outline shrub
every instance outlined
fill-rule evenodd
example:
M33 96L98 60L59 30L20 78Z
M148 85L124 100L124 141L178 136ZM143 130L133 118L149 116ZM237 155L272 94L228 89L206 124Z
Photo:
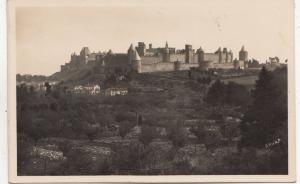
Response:
M100 128L98 124L94 124L86 123L86 124L83 131L90 141L92 141L96 138L98 133L100 129Z
M184 132L183 127L181 123L178 122L172 125L171 126L168 131L168 136L170 140L171 140L174 147L183 147L185 145L186 139L186 134Z
M36 118L38 119L33 119L32 121L28 123L26 129L25 128L25 133L31 138L33 139L34 143L35 147L39 139L44 138L42 137L47 137L50 133L49 131L51 130L50 123L45 120L46 119Z
M23 167L27 165L30 160L31 156L30 153L32 149L32 145L31 145L30 141L26 140L26 138L24 139L25 138L19 139L18 137L17 144L17 169L18 175L22 175Z
M127 133L129 133L132 127L131 123L128 121L124 121L120 123L119 126L119 134L121 137L125 137Z
M141 134L139 136L139 141L141 141L145 147L146 146L155 138L156 134L157 135L155 127L154 127L147 125L142 125L141 130Z

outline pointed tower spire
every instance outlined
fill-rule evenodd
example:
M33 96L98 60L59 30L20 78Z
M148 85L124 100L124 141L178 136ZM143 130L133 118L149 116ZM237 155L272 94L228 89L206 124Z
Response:
M133 45L132 42L128 50L134 50L133 47Z
M136 61L140 61L141 59L136 49L135 48L133 58L132 59Z
M198 50L197 48L197 53L203 52L203 50L201 46Z
M241 51L245 51L244 44L241 49Z
M166 40L165 48L168 48L168 42Z

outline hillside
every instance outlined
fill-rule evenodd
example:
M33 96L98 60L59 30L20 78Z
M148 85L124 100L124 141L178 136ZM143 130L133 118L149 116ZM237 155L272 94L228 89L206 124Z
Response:
M48 77L48 80L61 81L68 85L77 85L81 84L82 85L90 83L99 83L104 80L105 77L104 74L100 74L99 72L93 72L97 69L93 68L80 68L82 69L75 70L71 70L63 72L57 72L52 75Z

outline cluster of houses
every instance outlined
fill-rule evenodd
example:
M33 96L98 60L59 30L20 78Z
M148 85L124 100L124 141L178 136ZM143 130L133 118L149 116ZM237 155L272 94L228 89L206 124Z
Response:
M108 88L104 90L101 90L100 85L96 84L92 85L93 84L90 84L86 85L78 85L71 88L66 89L66 92L69 94L80 95L96 95L115 96L123 96L128 94L128 89L126 88L115 87L113 88ZM22 86L20 85L25 84L27 87L28 93L30 89L29 87L34 87L32 88L36 91L45 92L46 90L46 86L44 82L34 83L35 82L27 83L23 82L19 82L18 81L17 86ZM59 82L48 82L49 86L52 86L54 90L57 87L58 83Z
M94 95L99 95L100 93L100 86L98 85L85 85L87 86L77 85L79 86L74 86L74 88L70 90L71 93L76 94Z
M104 94L106 96L123 96L128 94L128 89L126 88L110 88L106 89L102 92L99 85L85 85L87 86L77 85L79 86L75 86L69 91L73 94L91 95L99 95Z
M105 95L108 96L116 96L120 95L123 96L128 94L128 90L125 88L109 88L105 90Z

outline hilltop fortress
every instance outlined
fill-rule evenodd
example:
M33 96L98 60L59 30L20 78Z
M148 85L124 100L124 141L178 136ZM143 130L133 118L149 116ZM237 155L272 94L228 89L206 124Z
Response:
M87 67L95 67L101 71L127 71L132 70L138 73L144 73L164 71L172 71L189 70L192 68L198 68L202 70L215 69L243 69L247 67L248 53L243 46L239 53L239 59L233 60L233 54L231 50L228 51L227 48L219 48L215 53L205 53L201 47L195 51L192 47L192 45L185 45L185 48L180 50L168 46L167 42L164 47L154 49L150 43L147 49L145 42L139 42L136 48L131 44L127 52L128 53L113 53L112 51L106 52L91 53L88 47L83 47L78 56L75 52L71 55L71 61L61 66L61 73L70 70L75 70Z

